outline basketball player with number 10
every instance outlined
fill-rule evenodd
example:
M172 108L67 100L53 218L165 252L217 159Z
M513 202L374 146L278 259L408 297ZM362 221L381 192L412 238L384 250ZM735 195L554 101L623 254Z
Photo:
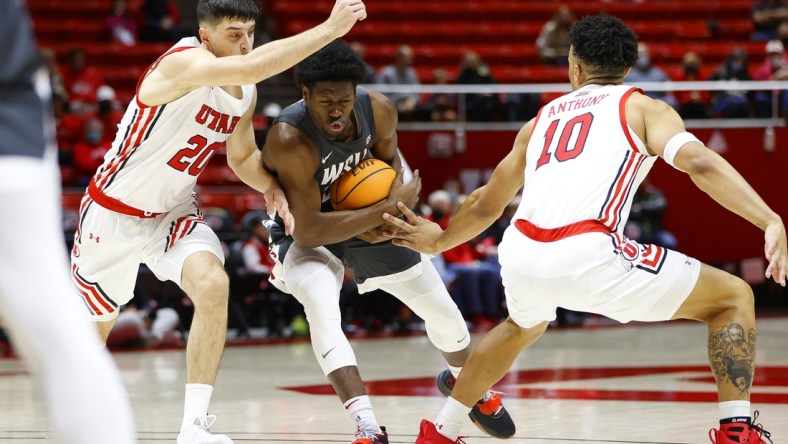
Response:
M709 432L713 444L762 443L770 435L751 417L750 390L755 369L756 330L752 289L743 280L677 252L653 245L642 245L621 236L636 190L658 156L690 177L696 185L721 205L762 229L765 234L766 275L785 287L788 270L785 229L781 218L772 211L731 165L686 131L679 115L664 102L647 97L641 90L622 84L637 58L637 42L632 30L612 16L589 16L576 23L570 33L569 76L573 91L549 103L518 133L511 151L498 165L487 184L471 193L444 232L437 225L417 217L402 204L408 222L387 215L383 218L399 227L392 235L396 244L427 253L441 252L475 236L497 219L523 185L522 200L498 250L510 317L485 335L458 378L452 395L434 422L423 420L417 444L459 443L461 421L477 397L503 377L522 350L538 340L556 314L556 307L598 313L621 322L693 319L708 324L708 353L718 389L720 427Z
M337 0L327 21L298 35L253 48L255 21L259 13L256 0L200 0L197 7L200 36L182 39L144 71L133 100L122 119L113 145L90 183L80 207L80 220L72 253L72 276L75 287L105 341L117 317L119 307L131 299L140 263L146 264L159 279L174 281L194 303L194 315L186 348L187 374L183 420L177 444L231 444L229 436L210 434L209 427L216 418L207 412L226 337L229 281L223 266L224 256L218 239L202 218L193 196L197 179L214 153L226 147L228 163L241 180L265 195L270 212L274 209L288 222L288 231L294 226L278 182L262 169L251 123L256 101L256 83L289 68L308 55L350 30L355 23L367 16L362 0Z

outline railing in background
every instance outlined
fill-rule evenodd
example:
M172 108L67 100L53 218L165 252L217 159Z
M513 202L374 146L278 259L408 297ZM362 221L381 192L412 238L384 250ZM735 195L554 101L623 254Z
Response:
M475 93L488 94L569 93L571 89L569 83L553 83L549 84L511 84L489 85L433 85L429 84L411 85L375 84L361 85L367 89L371 89L386 93L415 93L424 94L445 93L458 95L458 122L400 122L399 128L405 130L423 131L444 130L519 130L524 122L467 122L466 117L466 95ZM778 96L781 90L788 90L788 81L700 81L678 82L669 81L667 82L634 82L630 84L649 92L708 91L772 91L772 114L770 118L727 118L689 119L684 121L688 128L746 128L750 127L769 128L787 125L778 113Z

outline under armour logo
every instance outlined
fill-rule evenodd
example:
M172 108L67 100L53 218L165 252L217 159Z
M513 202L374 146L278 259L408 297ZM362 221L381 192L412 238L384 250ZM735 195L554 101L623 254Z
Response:
M96 243L99 243L100 241L100 237L97 235L95 235L92 233L89 234L89 239L91 240L95 240Z
M436 429L440 430L441 429L445 426L442 424L436 424Z

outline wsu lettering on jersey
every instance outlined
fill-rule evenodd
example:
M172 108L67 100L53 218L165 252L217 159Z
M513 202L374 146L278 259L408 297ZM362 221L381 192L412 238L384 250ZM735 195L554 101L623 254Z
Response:
M239 116L231 116L220 112L207 105L203 104L201 108L195 117L196 122L202 125L206 125L210 130L224 134L231 134L234 130L241 117Z
M358 152L351 155L345 160L342 162L330 165L329 167L323 168L323 176L321 180L321 186L328 185L337 179L345 172L350 170L363 159L367 157L369 150L365 148L362 152Z

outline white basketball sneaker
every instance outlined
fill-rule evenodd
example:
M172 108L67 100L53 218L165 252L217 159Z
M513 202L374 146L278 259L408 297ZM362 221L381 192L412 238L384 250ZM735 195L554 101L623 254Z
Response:
M177 438L177 444L233 444L233 442L227 435L212 434L209 429L216 419L216 415L207 415L204 417L195 418L194 422L190 424L186 424L182 425L180 432Z

